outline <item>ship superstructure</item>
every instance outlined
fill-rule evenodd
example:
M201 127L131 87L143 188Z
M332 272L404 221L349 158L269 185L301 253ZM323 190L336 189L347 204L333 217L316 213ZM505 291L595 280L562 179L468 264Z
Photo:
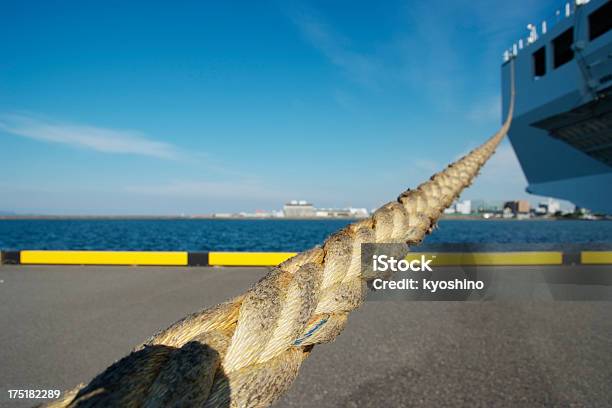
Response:
M565 4L550 21L528 25L529 35L505 51L502 69L502 112L507 112L510 86L510 61L514 60L516 84L515 113L509 137L528 182L527 192L564 199L597 212L612 214L612 0L583 0Z

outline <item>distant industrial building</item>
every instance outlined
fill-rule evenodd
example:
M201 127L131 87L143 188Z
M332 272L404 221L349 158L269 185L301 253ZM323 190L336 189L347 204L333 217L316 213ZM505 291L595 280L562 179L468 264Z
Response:
M367 218L369 215L369 213L367 209L365 208L355 208L349 207L349 210L352 217L359 218Z
M304 200L292 200L284 205L282 210L257 210L253 212L219 213L212 214L210 218L239 218L254 219L285 218L367 218L369 214L368 210L364 208L355 208L351 207L343 208L315 208L313 204Z
M445 210L444 211L445 214L456 214L467 215L471 214L472 210L472 205L471 200L463 200L465 201L460 201L453 203L450 207Z
M283 210L284 216L290 218L311 218L315 217L326 218L365 218L369 216L367 209L363 208L354 208L350 207L346 208L315 208L313 204L303 200L292 200L284 205Z
M467 215L471 214L471 200L463 200L465 201L457 202L455 208L456 208L456 212L463 215Z
M553 215L561 210L561 207L559 201L549 198L547 201L539 203L537 209L535 210L536 214L541 215Z
M522 219L525 218L529 218L530 214L530 205L528 201L524 200L517 200L513 201L504 202L503 218L510 218L514 217Z
M369 214L366 208L355 208L349 207L347 208L337 208L339 209L331 208L324 208L316 209L315 216L320 217L334 217L357 218L368 218Z
M524 213L529 213L530 209L530 205L528 201L524 200L514 200L516 201L511 201L505 202L504 207L510 209L511 212L515 214Z
M314 208L313 204L307 202L303 200L293 200L283 206L283 213L285 217L312 217L316 216L315 208Z
M503 212L503 202L499 201L488 201L480 199L472 200L472 211L478 213L489 213L494 214Z

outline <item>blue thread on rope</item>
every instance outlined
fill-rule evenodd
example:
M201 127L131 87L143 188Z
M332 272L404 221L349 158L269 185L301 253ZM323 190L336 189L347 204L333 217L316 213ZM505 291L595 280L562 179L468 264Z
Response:
M301 338L294 341L293 345L299 345L308 338L312 336L316 331L328 321L328 318L323 318L325 319L322 319L311 329Z

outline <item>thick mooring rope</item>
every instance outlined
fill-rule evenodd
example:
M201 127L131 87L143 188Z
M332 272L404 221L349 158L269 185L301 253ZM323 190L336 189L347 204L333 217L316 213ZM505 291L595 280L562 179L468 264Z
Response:
M350 312L362 304L367 290L366 282L377 276L363 276L361 270L361 243L400 243L417 244L431 231L441 214L472 181L509 129L514 107L514 72L511 66L512 77L511 100L507 119L499 131L486 142L415 189L405 191L396 200L381 207L370 218L350 225L329 237L323 245L299 254L276 267L246 293L223 304L192 314L155 335L129 355L112 365L85 386L78 387L47 407L266 407L277 399L291 384L314 345L332 341L343 330Z

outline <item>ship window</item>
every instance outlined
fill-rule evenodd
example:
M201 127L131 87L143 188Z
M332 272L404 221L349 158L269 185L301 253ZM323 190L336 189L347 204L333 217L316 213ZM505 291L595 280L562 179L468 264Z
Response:
M590 41L604 34L612 29L612 2L608 1L607 3L589 15L589 33Z
M563 65L572 60L574 56L574 52L572 48L573 40L573 28L570 28L561 34L553 40L554 58L554 68L557 68Z
M533 63L534 77L543 77L546 73L546 51L545 47L542 47L533 53Z

